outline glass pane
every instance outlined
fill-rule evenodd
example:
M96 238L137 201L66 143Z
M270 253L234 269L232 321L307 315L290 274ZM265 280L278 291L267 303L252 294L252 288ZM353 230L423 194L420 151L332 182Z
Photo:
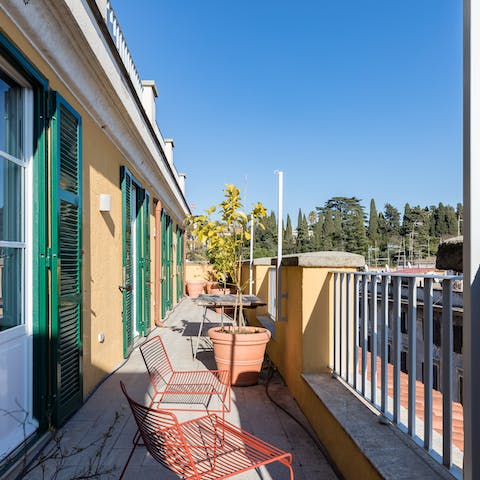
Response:
M24 293L23 288L22 274L23 268L23 256L24 250L16 248L0 248L0 331L14 327L23 323L22 312L22 305Z
M0 157L0 240L7 241L24 241L23 224L23 180L24 168Z
M11 80L6 77L0 71L0 150L18 158L23 160L23 88Z

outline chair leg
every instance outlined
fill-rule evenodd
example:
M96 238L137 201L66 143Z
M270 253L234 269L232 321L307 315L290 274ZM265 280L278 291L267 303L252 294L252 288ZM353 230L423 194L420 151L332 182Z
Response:
M138 445L138 444L140 437L140 433L138 429L136 433L135 433L133 445L127 460L121 473L119 479L120 480L122 479L127 469L128 465L135 450Z
M294 480L294 474L293 469L291 465L288 465L288 466L290 473L290 480Z

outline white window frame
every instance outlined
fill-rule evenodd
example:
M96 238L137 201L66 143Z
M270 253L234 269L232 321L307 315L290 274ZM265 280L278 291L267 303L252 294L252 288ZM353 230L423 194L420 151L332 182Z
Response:
M0 69L23 88L23 158L17 158L5 152L0 151L0 157L19 166L24 169L22 185L23 191L23 241L0 241L0 247L11 248L18 248L23 250L23 261L21 279L23 290L22 294L21 317L19 324L0 333L0 350L7 352L16 345L24 351L21 368L22 376L19 381L23 382L23 394L20 400L22 407L27 414L26 418L22 411L18 415L19 421L23 424L20 428L10 431L9 435L3 438L3 443L0 447L0 461L14 448L19 445L38 428L38 423L33 416L33 132L34 118L33 91L31 87L4 59L0 57ZM9 388L4 384L3 388ZM8 369L8 365L3 366Z

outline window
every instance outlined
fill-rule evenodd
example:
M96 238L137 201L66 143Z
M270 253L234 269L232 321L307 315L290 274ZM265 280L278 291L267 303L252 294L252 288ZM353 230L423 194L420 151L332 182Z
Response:
M408 373L407 358L407 353L406 351L402 351L401 354L401 371L405 373Z
M453 325L453 349L455 353L462 354L463 338L463 326L461 325Z
M433 328L433 343L438 347L442 346L441 345L441 324L439 319L434 319Z
M277 295L276 276L276 267L269 267L268 280L268 312L272 319L276 319Z
M433 365L433 380L432 378L433 389L438 390L439 390L439 366L438 364L434 362Z
M408 332L408 327L407 312L403 311L401 311L401 333L407 334Z
M26 248L25 227L25 173L28 162L29 152L27 140L27 110L28 92L14 79L0 71L0 332L21 325L25 323L25 289L24 285L25 277L25 252Z

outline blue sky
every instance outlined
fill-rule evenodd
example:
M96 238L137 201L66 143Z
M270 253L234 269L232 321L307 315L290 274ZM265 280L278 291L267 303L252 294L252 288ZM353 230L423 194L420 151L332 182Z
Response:
M277 185L276 169L284 171L284 204L295 225L299 207L307 213L333 196L357 196L367 209L372 197L379 211L387 201L402 209L405 202L424 206L441 202L456 205L462 198L462 3L457 0L242 0L112 0L113 5L141 78L155 80L159 93L157 101L157 121L164 136L175 138L175 163L178 170L187 174L187 199L197 213L220 200L224 183L233 183L247 191L247 204L261 200L268 209L276 209Z

